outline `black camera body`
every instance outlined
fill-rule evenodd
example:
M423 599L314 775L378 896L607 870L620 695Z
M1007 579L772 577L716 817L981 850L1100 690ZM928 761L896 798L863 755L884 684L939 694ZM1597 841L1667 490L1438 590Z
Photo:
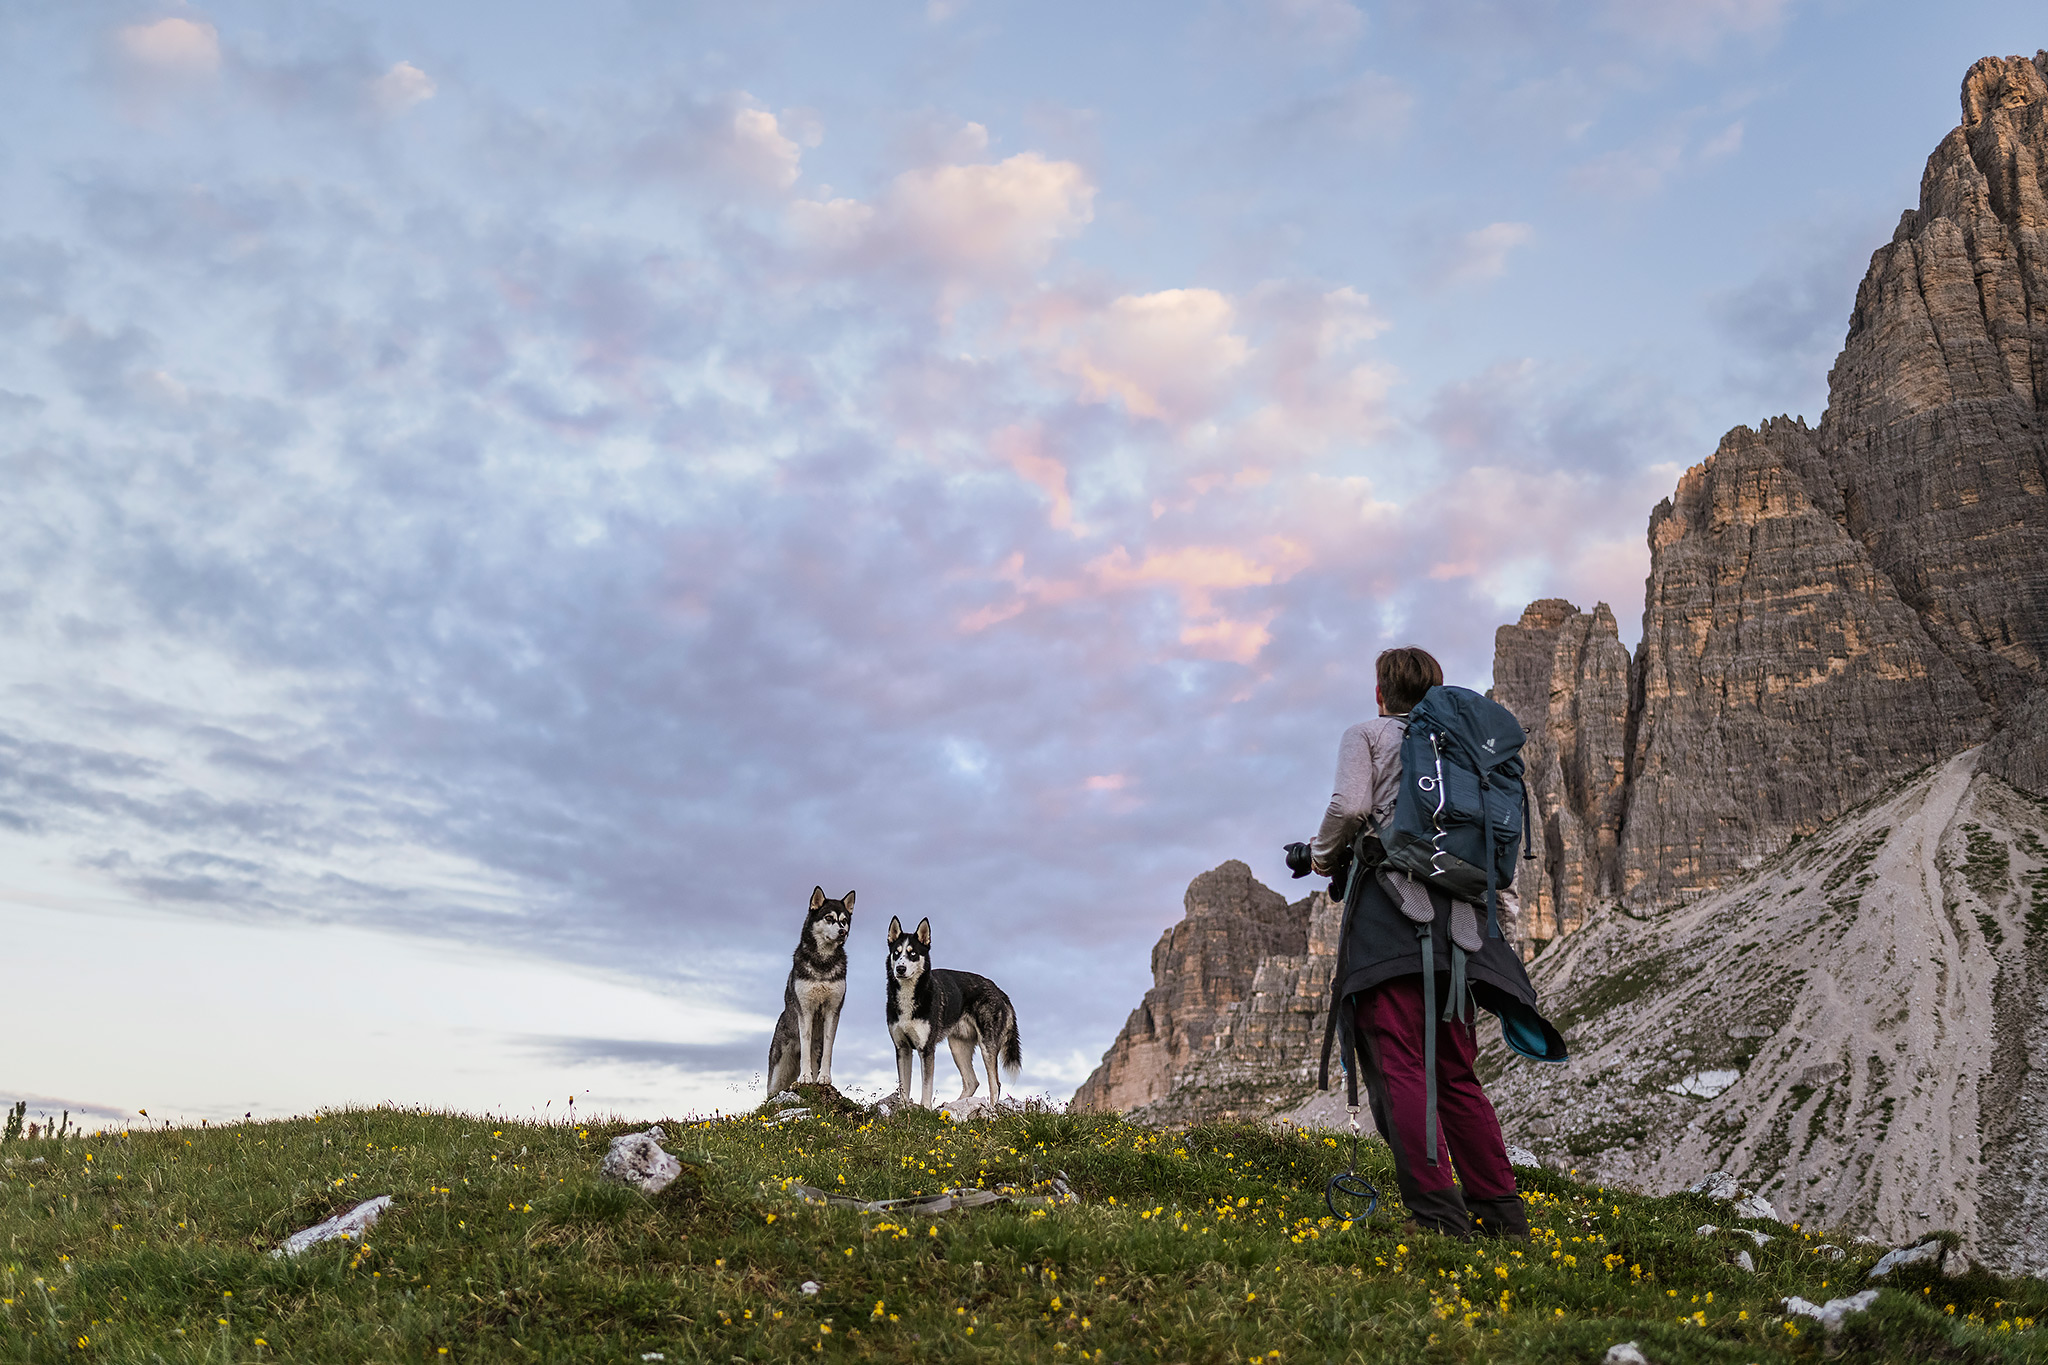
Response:
M1350 849L1340 849L1332 860L1329 890L1330 899L1342 902L1346 893L1352 860ZM1311 845L1301 842L1284 844L1286 864L1294 880L1308 876L1314 871Z

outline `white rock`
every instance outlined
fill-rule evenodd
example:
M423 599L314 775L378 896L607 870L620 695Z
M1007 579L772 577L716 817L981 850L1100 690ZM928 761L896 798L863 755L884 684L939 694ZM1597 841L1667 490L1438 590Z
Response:
M1812 1254L1823 1259L1835 1262L1845 1259L1847 1252L1841 1247L1834 1244L1821 1244L1812 1248Z
M953 1123L966 1123L977 1117L985 1116L993 1112L993 1107L986 1096L976 1095L943 1104L939 1107Z
M1833 1299L1820 1306L1796 1295L1782 1300L1788 1315L1802 1315L1817 1318L1828 1332L1833 1333L1840 1329L1846 1316L1851 1313L1867 1311L1878 1298L1879 1290L1870 1289L1849 1297Z
M797 1105L803 1103L802 1097L792 1090L785 1090L770 1097L766 1103L778 1105Z
M1896 1269L1934 1260L1938 1267L1943 1247L1939 1240L1931 1239L1916 1246L1892 1250L1882 1257L1868 1273L1868 1278L1883 1278Z
M806 1280L799 1287L801 1293L807 1296L814 1296L818 1294L821 1287L819 1283L813 1280Z
M1735 1228L1730 1231L1750 1237L1759 1249L1774 1239L1772 1235L1748 1229Z
M343 1237L358 1237L369 1229L389 1206L393 1197L383 1195L364 1202L345 1212L292 1235L272 1253L273 1258L294 1256L319 1243Z
M1729 1200L1735 1199L1739 1192L1735 1176L1726 1172L1713 1172L1687 1188L1687 1193L1702 1194L1712 1199Z
M781 1111L771 1119L767 1121L767 1126L776 1126L804 1119L812 1116L813 1111L806 1106Z
M1542 1163L1537 1154L1521 1146L1509 1145L1506 1149L1506 1155L1512 1166L1533 1167L1540 1167Z
M1603 1365L1648 1365L1647 1359L1636 1342L1632 1341L1611 1345L1603 1359Z
M665 1361L665 1354L661 1352L646 1352L641 1355L640 1359L643 1361Z
M1778 1213L1774 1206L1760 1195L1750 1194L1736 1200L1733 1211L1739 1216L1774 1221L1781 1221Z
M1736 1084L1742 1078L1738 1070L1717 1069L1691 1074L1664 1088L1669 1093L1684 1095L1705 1099L1715 1098Z
M1755 1265L1751 1253L1747 1250L1741 1250L1737 1254L1733 1263L1742 1270L1746 1272L1754 1273Z
M600 1178L632 1186L649 1195L657 1194L673 1182L682 1172L681 1163L659 1146L665 1135L659 1125L642 1132L621 1135L612 1139L598 1172Z

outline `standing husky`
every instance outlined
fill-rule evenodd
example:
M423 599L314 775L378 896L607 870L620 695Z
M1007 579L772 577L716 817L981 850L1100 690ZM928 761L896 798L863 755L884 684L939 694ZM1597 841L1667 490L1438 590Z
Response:
M848 958L845 950L855 898L854 890L837 900L827 899L819 886L814 891L786 985L784 1007L774 1029L768 1056L767 1092L772 1096L794 1084L829 1084L834 1039L846 992Z
M974 1049L980 1046L993 1102L1001 1099L998 1060L1013 1073L1021 1066L1021 1048L1014 1007L1005 993L986 978L970 972L931 968L929 950L931 932L928 918L921 920L914 934L906 934L894 916L888 930L888 979L886 1017L898 1064L900 1098L909 1099L913 1053L923 1058L922 1106L932 1107L934 1051L941 1036L947 1041L962 1079L962 1101L979 1089L973 1066Z

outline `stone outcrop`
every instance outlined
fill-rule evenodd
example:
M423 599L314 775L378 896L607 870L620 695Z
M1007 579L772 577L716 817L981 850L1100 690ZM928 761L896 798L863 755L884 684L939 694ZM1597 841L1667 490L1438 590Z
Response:
M1165 1095L1131 1111L1138 1121L1171 1124L1259 1119L1303 1104L1315 1087L1343 909L1320 890L1290 910L1305 913L1307 932L1302 951L1269 955L1258 962L1247 993L1221 1010L1209 1045L1181 1059Z
M1620 889L1619 835L1625 811L1631 684L1629 653L1619 640L1616 619L1604 602L1589 615L1559 598L1533 602L1517 624L1501 627L1496 636L1494 697L1522 720L1529 734L1523 753L1531 803L1533 862L1516 875L1524 912L1520 926L1525 939L1540 944L1578 927L1588 906L1611 900Z
M1232 859L1193 880L1184 896L1184 917L1165 932L1153 949L1151 964L1154 983L1105 1054L1102 1063L1073 1096L1074 1108L1107 1111L1130 1110L1166 1097L1176 1073L1212 1046L1224 1008L1248 997L1262 958L1305 952L1309 901L1290 906L1284 897L1256 881L1245 863Z
M2037 690L2012 711L1999 732L1985 747L1984 768L2019 790L2048 799L2048 686Z
M1845 345L1830 377L1830 405L1820 433L1827 469L1841 496L1840 518L1987 702L2002 712L2032 689L2048 647L2048 222L2048 55L1979 60L1962 84L1963 122L1943 139L1926 165L1918 206L1903 215L1891 243L1877 250L1857 296Z
M1620 896L1626 904L1652 908L1710 889L1875 793L1891 778L1958 751L1988 730L1988 707L1839 517L1839 500L1825 480L1815 436L1801 423L1779 419L1755 431L1738 427L1650 516L1652 564L1635 671L1634 735L1620 846Z
M1482 1054L1506 1138L1593 1177L1664 1193L1680 1189L1703 1169L1724 1170L1769 1198L1786 1217L1870 1234L1899 1244L1938 1229L1956 1229L1979 1258L2009 1269L2048 1270L2048 1018L2039 1005L2048 988L2048 807L1981 770L1982 749L1968 750L1909 778L1721 891L1647 919L1607 908L1535 960L1531 976L1571 1043L1572 1060L1555 1068L1510 1060L1497 1039Z

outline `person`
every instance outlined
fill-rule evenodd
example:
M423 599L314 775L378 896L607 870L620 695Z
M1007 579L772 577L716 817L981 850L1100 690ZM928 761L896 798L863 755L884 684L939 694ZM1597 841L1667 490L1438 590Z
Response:
M1376 663L1377 716L1346 729L1340 743L1334 792L1310 849L1313 869L1326 876L1341 872L1349 851L1362 848L1361 865L1351 866L1350 916L1338 966L1338 1024L1351 1030L1346 1063L1357 1065L1376 1128L1392 1149L1400 1197L1416 1225L1462 1238L1474 1234L1526 1240L1529 1227L1495 1111L1474 1069L1478 1037L1470 1008L1455 1009L1435 1026L1436 1124L1429 1123L1423 966L1416 925L1402 913L1389 878L1375 871L1375 829L1390 826L1401 782L1401 747L1409 712L1444 676L1434 656L1409 645L1381 652ZM1535 994L1516 952L1506 938L1487 937L1463 965L1473 1001L1490 1011L1534 1014ZM1430 936L1436 1000L1451 1000L1452 901L1443 891L1411 881L1409 894L1419 897L1426 890L1437 916ZM1434 1127L1434 1151L1425 1135Z

